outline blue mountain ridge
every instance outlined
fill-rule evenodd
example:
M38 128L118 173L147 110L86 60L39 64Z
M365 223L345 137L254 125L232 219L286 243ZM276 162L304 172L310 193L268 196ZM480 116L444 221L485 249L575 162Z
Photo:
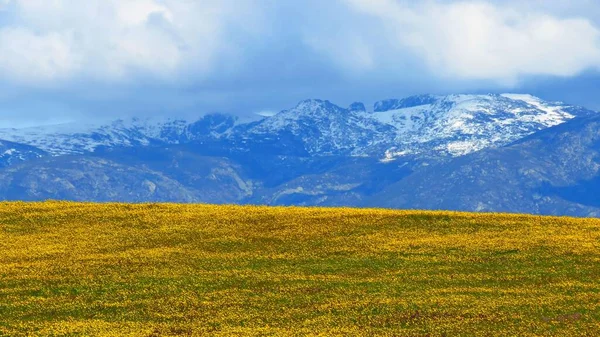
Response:
M7 200L33 200L56 199L93 201L247 203L278 205L376 206L398 208L438 208L477 211L502 211L570 215L597 215L600 203L595 196L598 183L597 156L598 113L559 102L547 102L529 95L481 95L418 96L377 102L370 110L358 101L346 109L324 100L306 100L273 116L246 119L222 114L210 114L191 122L175 119L155 121L139 118L92 126L68 125L57 127L0 130L0 170L0 198Z

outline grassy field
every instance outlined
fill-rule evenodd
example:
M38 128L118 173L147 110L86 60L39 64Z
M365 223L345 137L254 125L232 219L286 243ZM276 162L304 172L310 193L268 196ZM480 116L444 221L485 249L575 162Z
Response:
M600 220L528 216L433 212L342 209L243 207L238 206L87 204L52 202L44 203L0 203L0 336L40 335L47 336L91 336L314 335L365 336L374 335L413 336L598 336L600 331Z

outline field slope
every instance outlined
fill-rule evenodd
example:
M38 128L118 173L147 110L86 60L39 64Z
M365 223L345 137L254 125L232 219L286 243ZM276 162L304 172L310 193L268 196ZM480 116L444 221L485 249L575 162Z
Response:
M528 216L408 211L156 204L89 204L51 202L43 203L0 203L0 335L89 336L313 335L480 336L572 336L597 335L600 327L600 220Z

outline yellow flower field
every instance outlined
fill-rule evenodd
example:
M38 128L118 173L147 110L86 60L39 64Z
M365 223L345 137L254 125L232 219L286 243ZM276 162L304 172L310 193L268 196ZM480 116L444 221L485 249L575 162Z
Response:
M600 220L515 215L332 208L299 208L162 204L90 204L59 202L31 203L0 203L0 336L311 336L600 336Z

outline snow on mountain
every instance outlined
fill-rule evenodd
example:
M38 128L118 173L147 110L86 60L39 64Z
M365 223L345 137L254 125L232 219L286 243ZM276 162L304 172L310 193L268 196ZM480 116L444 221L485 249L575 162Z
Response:
M157 129L163 126L141 120L133 119L129 121L118 120L108 124L85 124L73 123L17 129L0 129L0 139L34 146L55 155L79 154L92 151L101 146L120 146L149 145L151 137L158 133ZM144 131L148 132L147 136Z
M402 156L460 156L486 148L502 146L546 128L560 124L577 116L590 115L591 111L557 102L547 102L531 95L515 94L490 95L452 95L444 96L424 95L381 101L374 104L373 111L368 111L360 101L353 103L346 109L325 100L314 99L302 101L295 107L270 116L252 116L243 118L221 114L208 114L193 122L172 118L133 118L93 124L67 124L19 129L0 129L0 139L32 146L54 155L90 153L101 147L125 147L196 142L202 144L206 141L223 141L223 146L242 151L285 149L285 153L316 155L344 155L377 157L387 162Z
M231 131L233 127L261 118L242 118L218 114L209 114L192 123L182 119L164 118L135 118L121 119L106 123L73 123L17 129L0 129L0 139L36 147L53 155L80 154L93 151L101 147L120 147L143 146L160 143L173 144L192 141L204 137L219 137Z
M297 106L289 110L285 110L271 117L267 118L248 130L244 136L247 139L273 138L280 139L289 135L302 144L306 152L315 155L345 154L360 156L373 155L367 151L372 147L382 143L389 142L393 137L395 131L393 126L379 122L366 112L363 103L353 103L348 110L324 100L312 99L300 102Z
M291 135L297 139L308 153L315 155L339 154L380 157L384 162L405 155L434 157L445 156L460 156L486 148L502 146L546 128L560 124L577 116L590 115L591 111L557 102L547 102L530 95L505 94L501 95L491 94L487 95L452 95L444 96L422 95L376 102L371 112L367 112L363 104L356 102L346 109L324 100L304 100L292 109L283 111L262 121L248 131L245 137L249 140L262 138L285 139L285 135Z
M21 144L5 141L0 141L0 167L4 167L30 160L40 158L47 154L42 151L33 147Z
M590 115L591 111L557 102L547 102L530 95L505 94L499 95L483 95L415 96L400 100L389 100L375 103L373 116L383 123L393 125L398 131L393 145L385 154L385 160L391 160L396 157L407 155L422 155L437 156L442 155L459 156L490 147L497 147L505 145L543 129L563 123L577 116Z
M574 107L566 106L560 102L551 103L545 102L539 98L531 95L523 94L503 94L500 96L515 100L522 101L546 113L544 114L535 114L530 116L526 116L524 120L531 122L538 122L548 127L557 125L575 117L576 113L572 111Z

